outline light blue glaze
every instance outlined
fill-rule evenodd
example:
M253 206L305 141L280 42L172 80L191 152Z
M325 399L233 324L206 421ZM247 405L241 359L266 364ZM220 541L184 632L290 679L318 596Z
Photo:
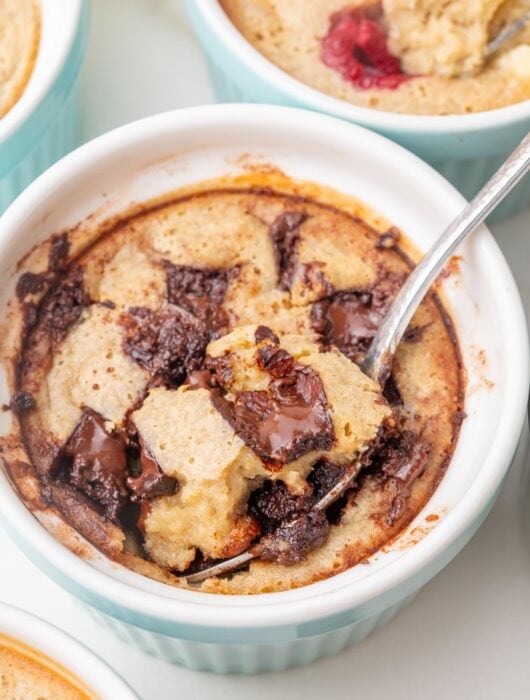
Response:
M51 87L25 121L8 137L0 143L0 214L26 186L42 172L77 145L78 139L77 129L78 125L77 85L80 71L87 44L89 24L89 0L82 0L82 6L78 28L67 58Z
M402 129L378 128L360 116L351 120L384 135L408 149L432 165L468 199L473 197L530 129L530 115L514 121L509 124L460 133L442 133L435 129L421 133L416 133ZM277 104L312 109L312 105L301 100L278 83L266 79L241 60L233 46L222 41L217 31L206 22L194 0L186 0L188 14L208 59L216 95L221 102L249 102ZM490 220L498 220L511 215L530 204L530 178L526 178L498 208ZM333 116L344 116L329 110Z
M466 530L443 551L414 575L381 596L339 614L296 625L234 629L188 625L142 614L128 607L126 599L119 606L110 600L95 594L64 575L28 540L23 538L8 520L3 520L0 512L0 523L26 556L40 569L62 587L91 608L94 616L121 639L159 658L195 669L223 673L252 673L278 671L293 666L306 665L320 658L337 654L348 646L361 642L375 629L385 624L416 595L419 589L452 560L472 537L490 511L500 491L500 485L488 503ZM512 465L519 469L526 458L528 449L528 429L525 424Z

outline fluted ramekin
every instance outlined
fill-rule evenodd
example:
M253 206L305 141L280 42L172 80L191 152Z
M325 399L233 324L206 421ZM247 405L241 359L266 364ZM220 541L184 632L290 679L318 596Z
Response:
M68 634L40 618L13 606L0 602L0 633L27 646L55 662L83 685L83 690L91 692L90 698L105 700L138 700L138 696L132 690L110 667L91 651Z
M7 532L34 563L67 590L93 607L119 636L157 656L198 669L247 673L277 670L334 654L388 620L416 591L453 558L475 532L493 504L520 441L525 413L529 371L528 340L521 301L507 264L487 229L483 226L459 251L458 269L443 279L443 292L458 332L467 377L465 403L466 416L450 467L428 505L398 539L363 564L334 577L296 590L251 596L225 596L182 590L142 577L109 560L93 549L83 559L59 543L23 504L4 472L0 470L0 518ZM2 262L0 314L15 285L17 260L56 231L72 227L89 216L91 227L135 205L205 180L232 175L255 177L256 170L285 175L297 181L309 179L359 199L405 231L419 249L425 249L463 205L463 197L433 169L395 143L362 128L328 116L274 106L224 105L181 110L152 117L117 129L79 148L48 170L21 195L0 220L0 258ZM0 433L10 431L12 416L0 412ZM8 403L7 388L0 384L0 402Z
M294 106L326 113L359 124L384 135L408 149L433 166L467 198L471 199L530 129L530 100L505 108L474 114L443 116L422 116L392 113L357 106L322 93L300 82L270 62L245 39L228 18L217 0L186 0L188 14L208 59L215 91L221 102L256 102ZM530 181L526 178L496 211L494 217L498 219L511 215L530 204Z
M87 43L89 14L88 0L40 0L41 14L41 33L39 49L32 75L20 99L0 121L0 214L28 184L49 166L76 146L78 137L78 78Z

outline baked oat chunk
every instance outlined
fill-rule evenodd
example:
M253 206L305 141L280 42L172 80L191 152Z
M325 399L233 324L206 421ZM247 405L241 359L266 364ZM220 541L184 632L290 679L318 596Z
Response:
M498 9L504 4L509 4L502 0L434 0L383 0L384 14L389 27L389 47L394 54L400 57L402 66L407 73L429 75L434 74L449 77L476 74L483 68L486 56L487 44L490 38L490 25Z
M315 463L323 458L333 463L348 464L357 459L377 441L381 428L390 421L392 412L382 397L379 387L337 351L323 353L304 337L286 337L281 343L268 328L252 326L238 329L209 345L207 363L217 380L213 391L186 385L175 391L153 388L139 410L130 415L143 443L166 475L175 478L181 487L177 494L153 500L144 523L147 551L157 563L181 570L186 569L195 558L197 550L210 559L224 558L246 549L261 530L260 524L247 511L248 496L266 479L279 481L294 493L304 493L309 489L305 478ZM286 351L285 347L293 348L293 356Z

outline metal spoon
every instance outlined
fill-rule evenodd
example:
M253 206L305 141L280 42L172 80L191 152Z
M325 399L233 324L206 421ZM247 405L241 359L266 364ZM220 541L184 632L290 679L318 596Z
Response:
M508 25L495 37L488 43L486 50L486 57L489 57L495 53L506 43L515 36L521 32L530 21L530 11L524 14L512 23Z
M482 189L445 230L409 276L397 295L373 340L362 368L366 374L383 385L390 372L395 351L416 310L445 264L456 248L497 206L530 169L530 133L522 142ZM198 583L210 577L232 572L260 555L251 549L237 556L223 561L199 572L186 577L188 583ZM353 468L312 508L323 511L352 486L359 472L359 468Z

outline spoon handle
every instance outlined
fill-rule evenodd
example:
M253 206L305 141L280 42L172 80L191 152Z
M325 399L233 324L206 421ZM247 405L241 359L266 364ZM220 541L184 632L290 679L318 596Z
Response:
M399 292L372 342L363 367L364 373L381 382L385 380L391 368L392 360L398 345L416 310L445 263L459 245L487 216L507 195L530 169L530 132L499 169L472 200L444 231L428 252L414 269Z

